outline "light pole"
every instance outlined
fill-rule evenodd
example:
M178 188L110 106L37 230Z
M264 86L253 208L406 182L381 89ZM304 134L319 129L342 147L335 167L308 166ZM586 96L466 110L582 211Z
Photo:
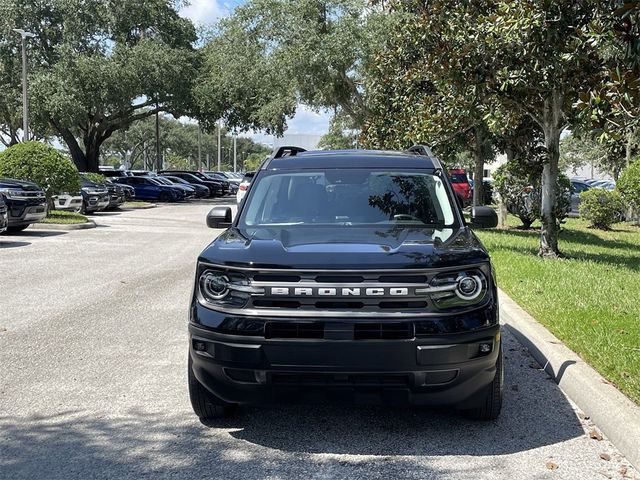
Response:
M217 126L218 142L217 146L218 150L217 165L217 171L221 171L221 156L222 152L221 139L221 122L219 119Z
M23 138L25 142L29 140L28 117L28 113L27 70L28 70L27 61L26 42L27 38L34 38L36 34L20 29L13 29L13 31L21 35L22 45L22 76L23 98Z
M234 174L237 170L237 137L235 134L233 137L233 168Z

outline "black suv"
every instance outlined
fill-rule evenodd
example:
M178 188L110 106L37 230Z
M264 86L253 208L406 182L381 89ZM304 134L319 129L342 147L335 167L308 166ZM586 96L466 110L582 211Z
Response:
M41 221L47 214L47 203L44 192L37 184L28 181L11 179L4 178L0 178L0 195L4 198L8 211L8 232L18 232L24 230L31 224Z
M426 146L415 146L407 152L351 151L306 152L296 147L283 147L259 168L234 221L230 207L215 207L206 218L210 228L227 228L198 258L194 292L190 308L189 389L193 409L202 420L226 415L235 405L290 401L346 401L390 404L453 405L474 419L491 420L499 415L502 400L503 374L497 291L488 253L469 227L496 227L497 214L488 207L473 207L469 224L459 208L447 172Z

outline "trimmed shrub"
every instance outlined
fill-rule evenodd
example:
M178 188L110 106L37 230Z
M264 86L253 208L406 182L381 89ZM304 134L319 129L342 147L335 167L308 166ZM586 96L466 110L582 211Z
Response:
M74 193L80 191L80 182L77 169L70 159L52 147L38 142L32 141L12 146L0 153L0 177L4 177L35 182L43 189L49 203L51 206L54 196L64 193Z
M590 221L592 227L604 230L609 230L612 224L620 222L623 217L624 204L620 193L616 191L610 191L599 188L593 188L580 193L580 201L579 212L581 217Z
M640 210L640 160L637 160L623 171L617 183L617 188L620 192L624 201L630 206L636 210Z

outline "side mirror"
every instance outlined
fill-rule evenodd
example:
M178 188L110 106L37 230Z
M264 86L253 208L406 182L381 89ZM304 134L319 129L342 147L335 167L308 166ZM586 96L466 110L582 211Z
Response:
M473 228L495 228L498 224L498 218L497 214L494 209L484 206L476 206L471 208L470 226Z
M206 220L208 228L229 228L232 224L232 210L230 207L221 206L215 207L208 213Z

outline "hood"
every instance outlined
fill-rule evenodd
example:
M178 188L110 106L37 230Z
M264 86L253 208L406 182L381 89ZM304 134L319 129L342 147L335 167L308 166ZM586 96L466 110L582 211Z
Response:
M418 228L326 227L318 228L309 227L294 228L262 229L242 229L232 228L226 231L204 250L200 257L202 261L231 266L260 268L353 269L415 269L452 267L490 261L488 254L473 232L468 228L438 230Z
M0 188L8 188L19 189L27 191L38 191L42 190L36 183L24 180L11 179L7 178L0 178Z

